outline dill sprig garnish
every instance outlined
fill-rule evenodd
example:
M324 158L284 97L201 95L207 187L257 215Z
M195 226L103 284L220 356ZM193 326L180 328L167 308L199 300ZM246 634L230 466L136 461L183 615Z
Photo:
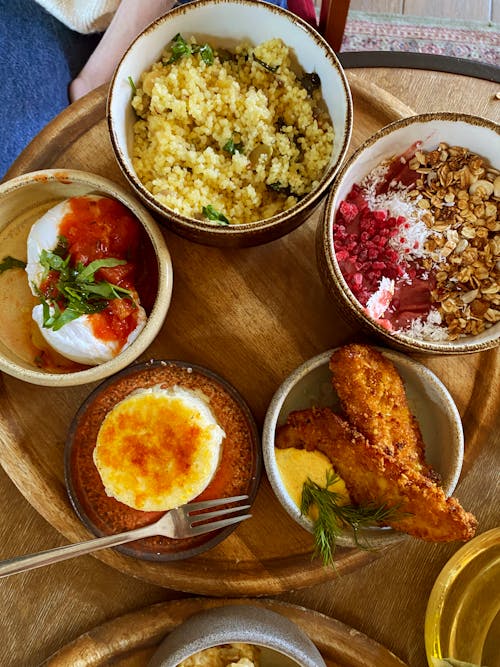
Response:
M314 555L320 557L325 565L333 565L337 539L346 527L352 528L355 543L358 548L366 549L371 547L366 540L361 541L358 532L361 528L387 522L400 515L398 507L388 507L384 504L369 503L365 505L341 504L346 497L329 489L341 478L330 468L326 473L326 479L325 486L321 486L308 478L303 486L300 510L302 515L307 515L313 504L317 510L317 517L313 522L313 531L315 546Z

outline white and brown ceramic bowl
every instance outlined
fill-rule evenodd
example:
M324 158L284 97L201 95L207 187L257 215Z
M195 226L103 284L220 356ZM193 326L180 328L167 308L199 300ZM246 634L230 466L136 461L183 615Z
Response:
M160 229L145 208L123 188L103 177L77 170L49 169L21 175L0 185L0 244L2 248L2 258L9 256L26 262L27 252L27 238L32 225L53 206L70 197L91 194L98 194L113 198L124 205L139 221L142 227L142 247L146 265L140 280L144 286L143 299L147 317L146 324L135 340L111 360L94 366L79 367L70 363L60 370L55 366L47 371L36 361L40 351L33 340L33 322L30 314L36 301L31 292L26 274L22 268L0 272L0 304L3 314L0 320L0 371L30 383L48 386L73 386L102 380L122 369L138 358L149 346L161 329L169 307L173 283L173 276L171 258Z
M214 246L254 246L280 237L302 224L326 194L347 151L352 129L352 101L346 76L334 52L322 37L307 23L290 12L264 2L251 2L247 0L200 0L178 7L155 21L138 36L125 53L113 76L108 97L107 115L112 144L119 166L139 197L155 212L168 228L193 241ZM165 206L157 200L138 178L132 162L133 126L137 118L131 104L131 91L130 80L137 82L141 74L157 61L165 48L178 33L188 39L193 35L214 45L231 48L244 41L257 45L278 36L291 48L301 68L308 73L316 73L321 81L322 95L334 127L335 137L330 161L317 187L289 209L270 218L243 224L219 225L185 216Z
M459 480L463 462L464 440L461 419L455 404L447 389L432 371L404 354L384 348L376 348L393 363L404 383L409 406L419 425L425 445L426 460L440 476L443 489L447 497L452 494ZM313 524L310 518L302 514L286 488L276 459L275 448L276 429L285 422L290 412L316 407L329 407L335 412L340 412L340 403L332 384L329 362L334 350L328 350L306 361L291 373L282 383L273 396L267 411L263 428L262 445L266 473L276 496L288 514L305 529L312 532ZM372 547L382 547L402 539L403 535L391 528L372 527L358 531L362 543L365 539ZM351 547L356 545L352 532L346 529L338 539L338 546Z
M500 226L498 215L500 196L490 195L497 208L496 218L488 223L490 263L488 290L493 290L488 297L493 316L486 329L474 335L469 334L453 339L436 339L427 334L425 338L411 330L389 330L383 322L372 318L354 294L339 262L340 241L336 241L334 226L341 204L356 185L383 161L400 156L420 142L422 150L433 151L442 141L452 147L461 146L486 159L496 175L500 174L500 125L486 119L457 113L433 113L406 118L384 127L362 144L341 169L328 196L324 216L317 229L317 257L320 274L336 305L347 319L370 334L375 335L386 344L401 350L441 354L460 354L477 352L498 346L500 339L500 322L495 322L494 310L498 316L498 287L495 287L495 273L498 274L498 230ZM484 220L454 226L454 232L442 231L444 244L448 241L449 233L452 252L448 257L457 269L470 266L472 275L481 270L485 243L481 242L479 257L468 256L469 250L475 246L477 229L482 226L485 232ZM472 298L477 298L479 308L483 313L488 306L480 291L475 294L477 284L473 280L461 288L464 298L454 300L466 307ZM435 178L435 170L428 169L423 178ZM457 201L462 196L453 185ZM361 276L364 280L368 272L364 268ZM439 265L433 270L434 274L442 269ZM445 210L450 204L446 203L441 210ZM457 310L450 304L451 313Z
M234 643L243 643L258 647L260 654L260 667L325 667L325 663L317 648L306 634L296 625L286 617L266 608L249 605L233 604L226 606L213 608L194 615L172 631L162 643L148 664L148 667L175 667L195 654L206 649Z

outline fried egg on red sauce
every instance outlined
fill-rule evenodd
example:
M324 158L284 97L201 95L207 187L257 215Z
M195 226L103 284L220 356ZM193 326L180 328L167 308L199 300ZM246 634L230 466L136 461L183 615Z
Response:
M218 466L225 432L219 425L211 409L207 398L203 393L178 386L166 387L156 385L149 388L135 390L111 409L101 424L93 454L93 458L107 494L132 508L145 511L163 511L183 505L199 495L209 484Z

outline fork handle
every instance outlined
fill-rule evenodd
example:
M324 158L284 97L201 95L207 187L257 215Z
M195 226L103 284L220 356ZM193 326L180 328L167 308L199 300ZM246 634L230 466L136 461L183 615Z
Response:
M33 554L25 555L6 560L0 562L0 578L59 562L74 557L90 553L105 548L117 546L122 544L146 537L153 535L150 524L142 527L113 535L105 536L77 543L62 546L52 549Z

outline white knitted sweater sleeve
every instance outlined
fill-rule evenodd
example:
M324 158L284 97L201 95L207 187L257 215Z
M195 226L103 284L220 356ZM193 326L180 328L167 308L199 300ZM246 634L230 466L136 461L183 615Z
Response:
M107 28L119 4L120 0L37 0L38 3L59 20L71 29L81 33L102 32Z

